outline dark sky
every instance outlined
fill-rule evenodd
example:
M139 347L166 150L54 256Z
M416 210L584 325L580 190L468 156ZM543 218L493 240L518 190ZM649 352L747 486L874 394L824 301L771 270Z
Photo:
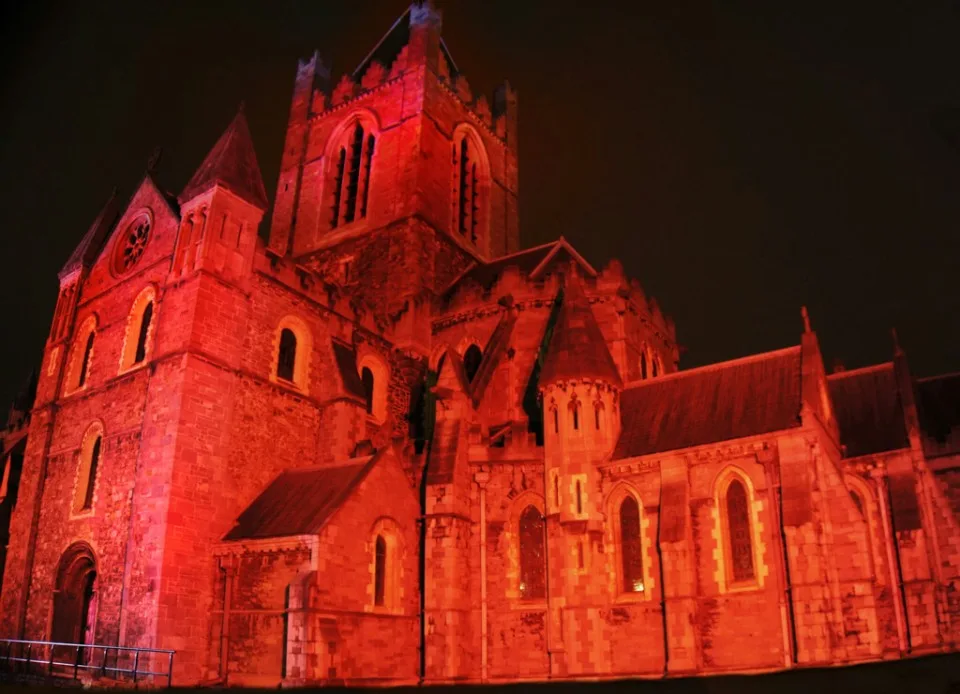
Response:
M960 40L960 10L955 2L888 3L665 3L666 9L635 2L442 1L446 44L476 92L488 92L505 77L520 91L521 244L534 245L564 235L598 268L615 255L674 318L688 367L799 343L799 305L807 304L829 365L836 357L853 367L889 359L894 325L918 376L960 369ZM3 317L0 378L0 403L5 403L40 358L55 303L58 271L115 185L129 195L155 146L164 145L159 181L177 193L244 100L268 191L273 196L296 59L318 48L338 75L353 69L407 5L403 0L371 2L160 2L7 2L0 16L0 166L0 259L0 313Z

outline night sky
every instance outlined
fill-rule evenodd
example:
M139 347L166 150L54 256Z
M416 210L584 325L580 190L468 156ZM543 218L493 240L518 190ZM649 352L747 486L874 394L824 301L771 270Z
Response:
M917 376L960 370L960 6L953 2L890 3L788 3L664 3L669 9L620 2L443 1L445 42L476 93L488 93L506 77L520 96L521 244L529 247L563 235L598 268L615 256L675 320L684 351L680 366L689 367L799 343L801 304L807 304L829 367L838 358L850 368L890 359L890 327L896 327ZM27 2L1 10L0 210L1 407L39 362L56 301L57 273L115 185L129 196L156 145L165 147L158 180L178 193L244 100L268 192L273 197L297 58L318 48L338 76L353 69L406 7L404 0L373 2Z

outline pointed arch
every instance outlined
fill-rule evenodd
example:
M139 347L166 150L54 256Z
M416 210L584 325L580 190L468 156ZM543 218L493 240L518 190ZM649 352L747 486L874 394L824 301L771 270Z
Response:
M524 601L543 601L546 596L546 557L544 500L540 495L529 490L517 496L511 503L509 516L508 529L502 536L507 544L506 551L507 562L508 596Z
M359 377L364 388L366 398L367 414L380 423L385 422L388 411L388 393L390 373L386 363L380 356L372 352L367 352L360 357L357 365Z
M720 566L716 576L722 591L726 591L762 587L768 569L763 562L764 541L760 532L761 526L758 509L761 504L757 499L753 482L745 471L734 465L728 465L718 475L714 483L716 529L715 538L720 546L718 556Z
M879 575L877 567L884 564L885 559L880 541L878 537L878 527L874 516L877 511L874 491L869 483L857 475L851 474L844 474L844 483L857 514L853 521L858 524L862 522L866 537L866 548L869 559L868 569L872 577L876 580L885 581L885 577Z
M121 355L119 369L121 373L144 363L152 351L156 322L156 287L152 284L145 287L134 300L127 317L124 340L121 349Z
M368 215L372 198L373 183L381 128L376 115L368 109L357 109L345 116L331 134L325 148L325 169L322 195L325 221L324 227L330 230L337 229L365 219Z
M605 504L607 523L607 543L613 550L613 560L614 570L611 574L613 594L625 600L651 600L651 592L654 585L652 566L650 529L641 498L637 490L627 482L620 482L609 494Z
M98 319L96 314L91 314L82 322L74 337L69 358L64 390L66 395L84 388L89 385L98 325Z
M78 454L72 509L72 515L82 515L93 513L97 494L97 485L102 474L104 451L104 428L102 422L96 421L89 425L83 436Z
M404 569L403 565L404 551L404 541L400 526L393 518L384 516L377 519L370 530L367 543L370 560L370 583L367 591L368 605L370 611L396 613L402 612L404 595L403 585Z
M490 165L483 139L475 128L467 123L461 123L454 129L451 150L451 220L450 229L453 236L475 247L485 256L489 251L489 203L491 183Z

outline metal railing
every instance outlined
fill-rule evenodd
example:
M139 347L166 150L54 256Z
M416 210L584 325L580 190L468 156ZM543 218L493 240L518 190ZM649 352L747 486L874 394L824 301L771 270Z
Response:
M171 650L118 646L10 639L0 639L0 662L6 672L16 674L56 676L71 676L78 680L81 670L100 677L129 678L136 684L146 678L166 678L168 688L172 683L172 670L175 651Z

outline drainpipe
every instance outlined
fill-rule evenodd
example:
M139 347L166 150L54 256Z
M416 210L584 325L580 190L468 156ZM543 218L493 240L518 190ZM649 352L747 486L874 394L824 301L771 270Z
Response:
M658 562L658 571L660 584L661 598L661 609L663 640L663 653L664 657L663 668L663 677L666 678L669 672L669 643L668 624L666 604L666 592L664 567L662 545L661 539L663 506L662 505L662 494L663 484L661 475L660 494L657 518L658 525L656 547Z
M228 672L230 609L232 602L233 583L235 575L234 557L228 557L220 563L224 574L224 601L222 617L219 674L219 680L226 687Z
M481 681L486 682L488 678L488 638L487 631L488 627L487 610L487 566L486 562L487 542L486 503L485 488L489 480L489 471L480 471L474 475L479 488L480 520L480 581L481 603Z
M911 649L910 641L909 624L904 615L904 608L905 598L898 542L887 509L887 504L889 500L889 492L886 485L886 480L882 475L877 475L877 493L884 533L887 538L886 546L887 560L892 588L892 594L896 618L899 646L901 654L909 653Z

